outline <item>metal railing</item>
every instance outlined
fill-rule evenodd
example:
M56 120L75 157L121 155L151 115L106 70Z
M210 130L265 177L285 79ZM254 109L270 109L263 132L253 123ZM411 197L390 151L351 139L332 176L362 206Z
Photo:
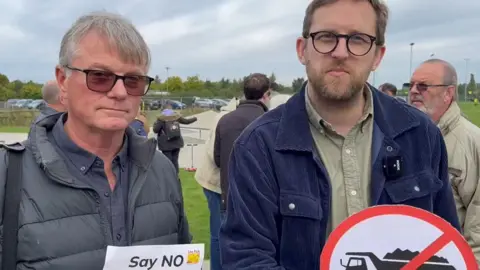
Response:
M195 127L185 126L181 125L181 129L184 130L197 130L199 134L199 138L202 139L203 139L202 134L202 130L203 132L203 134L210 132L210 129L209 128L205 128Z
M197 131L198 133L198 138L203 140L207 139L206 138L209 134L210 130L209 128L193 127L181 125L181 130L190 130L193 132ZM186 134L182 133L182 136L188 136L192 133L189 134L189 133ZM153 134L153 128L151 128L149 133ZM205 138L203 137L204 135L205 137ZM206 133L206 137L205 135Z

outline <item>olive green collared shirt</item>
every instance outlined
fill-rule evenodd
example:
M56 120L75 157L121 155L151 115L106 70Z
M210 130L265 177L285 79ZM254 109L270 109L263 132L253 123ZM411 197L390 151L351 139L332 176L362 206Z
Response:
M331 208L327 232L327 236L342 222L347 218L355 213L367 208L370 204L371 160L371 151L373 131L373 100L372 93L369 87L365 87L364 93L366 100L364 110L364 114L359 121L346 136L339 135L330 124L321 118L314 108L307 94L308 88L305 95L306 107L310 125L310 128L318 153L324 164L329 177L332 190L331 201Z

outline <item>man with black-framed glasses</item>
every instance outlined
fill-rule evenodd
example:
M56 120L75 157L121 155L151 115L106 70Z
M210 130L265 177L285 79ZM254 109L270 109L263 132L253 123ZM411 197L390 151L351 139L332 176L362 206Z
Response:
M480 211L480 129L464 117L457 102L457 73L454 67L446 61L439 59L429 59L421 64L413 74L410 82L404 85L409 88L411 104L428 115L439 127L445 140L448 156L448 170L460 222L465 237L475 254L479 264L480 262Z
M144 39L131 23L122 16L105 12L97 12L81 16L65 34L60 45L59 63L55 70L63 102L67 109L66 113L49 115L36 122L32 127L28 139L24 144L4 145L0 152L0 219L2 244L0 269L103 269L107 246L168 245L190 243L191 239L187 220L184 213L182 191L174 166L157 148L156 141L139 136L129 126L139 110L142 96L146 94L153 79L147 75L150 64L150 51Z
M366 82L370 73L378 67L385 52L385 34L389 10L381 0L312 0L306 10L302 35L297 41L297 56L305 67L308 80L300 91L285 104L264 115L247 127L236 141L231 153L228 176L229 186L227 212L220 236L223 269L320 269L320 255L331 232L348 217L370 206L382 204L404 204L424 209L442 217L460 230L452 192L448 184L447 159L445 145L439 130L425 115L409 105L381 93Z

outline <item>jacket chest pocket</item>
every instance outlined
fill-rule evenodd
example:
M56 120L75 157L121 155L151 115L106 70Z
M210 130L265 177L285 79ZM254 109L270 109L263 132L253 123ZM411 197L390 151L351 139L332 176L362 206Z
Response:
M325 231L321 223L323 217L323 213L319 199L315 199L306 195L280 192L279 203L279 208L281 216L281 227L279 229L281 233L280 247L280 257L290 261L282 261L283 265L290 265L295 266L299 269L304 269L298 266L299 261L294 258L304 258L310 256L315 259L320 249L320 243L325 237L321 236Z
M393 204L403 204L421 208L428 211L433 211L433 203L436 193L442 188L443 184L441 180L429 170L425 170L418 173L418 174L406 176L392 181L385 182L385 190Z

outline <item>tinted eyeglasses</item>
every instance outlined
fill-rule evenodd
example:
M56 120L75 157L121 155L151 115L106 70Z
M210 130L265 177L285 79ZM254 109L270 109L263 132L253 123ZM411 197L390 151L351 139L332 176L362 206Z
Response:
M446 84L441 84L433 85L422 83L417 83L411 82L413 83L406 83L402 86L405 88L409 89L410 92L415 85L416 87L419 92L423 92L427 91L429 87L446 87L451 86Z
M361 33L357 33L349 35L339 34L327 31L317 31L319 32L310 33L310 37L312 38L313 46L318 53L327 54L333 52L337 47L340 39L342 38L346 39L347 48L349 52L353 55L358 56L363 56L367 54L371 49L373 45L376 40L376 37L367 34Z
M125 75L121 76L109 71L92 69L80 69L68 66L64 66L70 70L82 72L86 74L86 84L88 88L92 91L99 92L109 92L120 78L123 82L126 90L129 95L134 96L144 96L148 91L150 87L151 83L154 79L148 76L138 75Z

